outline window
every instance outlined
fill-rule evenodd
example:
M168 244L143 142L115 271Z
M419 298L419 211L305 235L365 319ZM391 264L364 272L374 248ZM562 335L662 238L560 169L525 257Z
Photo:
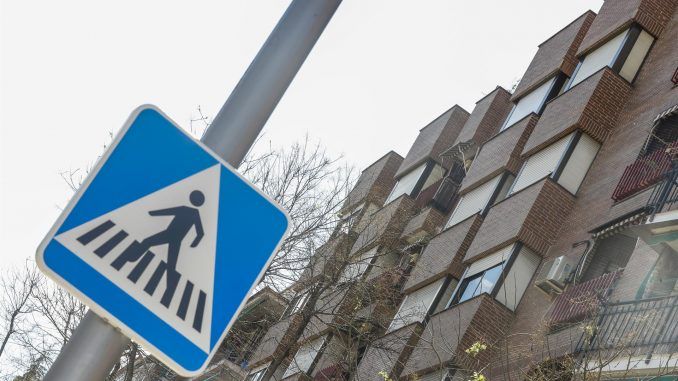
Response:
M253 371L249 373L245 381L260 381L263 377L265 374L268 367L268 363L262 368L255 368Z
M567 86L568 89L581 82L604 67L608 66L629 82L633 82L636 75L654 40L652 36L638 26L633 26L616 36L582 58L570 82Z
M392 191L386 201L386 205L404 194L411 194L418 182L426 167L425 165L422 165L404 175L403 177L399 178Z
M399 178L391 192L385 203L387 204L405 194L406 194L414 198L421 190L426 188L442 178L445 173L445 169L433 161L428 162L423 164Z
M667 116L659 119L655 122L655 125L644 146L640 156L648 156L658 151L664 151L670 146L678 140L678 105L674 106L675 110Z
M501 129L502 131L519 121L531 113L541 114L544 106L547 102L558 94L563 86L565 79L564 75L558 75L551 78L541 85L526 95L519 99L513 108Z
M504 264L503 262L495 266L465 279L460 289L459 303L484 293L491 294L502 273Z
M415 291L410 294L406 295L387 332L394 331L409 324L423 320L431 307L436 296L442 287L445 280L444 278L437 281Z
M282 378L285 378L300 372L308 373L310 370L319 352L321 352L325 339L324 335L301 346L298 350L289 366L285 372Z
M340 275L339 279L339 283L344 283L353 281L361 277L365 272L377 254L377 247L376 247L350 260Z
M445 227L448 228L474 215L474 214L483 212L492 201L492 196L496 194L497 189L501 182L502 175L499 175L494 178L463 195L460 199Z
M343 233L347 234L351 231L355 231L359 216L365 204L359 204L343 216L341 216L339 231Z
M538 268L541 258L535 253L529 249L523 246L520 250L509 270L501 286L496 295L496 299L510 309L515 310L522 296L530 283L532 277Z
M310 295L309 291L298 294L293 298L284 314L283 313L283 318L290 316L301 311L305 305Z
M524 163L509 193L512 194L526 188L547 176L551 177L571 193L576 194L600 147L599 143L589 136L580 132L575 132L563 138L529 157Z
M500 250L471 264L466 271L460 284L448 305L454 305L478 296L484 293L491 295L497 300L512 310L516 308L532 278L540 262L540 257L528 248L524 247L521 243L514 243Z

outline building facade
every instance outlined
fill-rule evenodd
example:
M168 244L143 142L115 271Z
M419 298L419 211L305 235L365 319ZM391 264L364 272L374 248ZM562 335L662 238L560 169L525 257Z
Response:
M257 347L247 355L246 380L390 381L401 380L511 380L638 379L675 380L678 369L678 209L675 203L678 196L678 18L675 0L607 0L597 14L588 11L542 43L513 94L500 86L478 101L471 113L455 105L423 128L405 158L391 151L364 170L341 210L342 222L328 242L318 249L298 283L288 290L294 295L280 318L257 341Z

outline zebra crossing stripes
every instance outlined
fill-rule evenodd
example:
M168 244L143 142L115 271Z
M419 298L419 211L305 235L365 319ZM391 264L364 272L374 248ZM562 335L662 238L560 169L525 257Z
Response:
M133 240L109 265L120 272L127 263L134 263L134 267L127 273L127 279L136 284L157 256L151 250L145 250L137 240ZM176 270L169 267L165 261L159 259L153 272L143 289L150 296L154 295L162 279L165 278L167 285L159 301L164 307L169 308L181 279L182 275ZM103 259L131 235L123 229L119 229L112 236L91 250L94 254ZM84 246L87 246L106 234L115 230L116 224L110 218L75 239ZM187 279L181 295L181 299L176 314L182 321L186 319L191 300L195 294L194 290L195 284ZM206 293L198 288L196 306L193 317L192 328L201 333L206 299Z

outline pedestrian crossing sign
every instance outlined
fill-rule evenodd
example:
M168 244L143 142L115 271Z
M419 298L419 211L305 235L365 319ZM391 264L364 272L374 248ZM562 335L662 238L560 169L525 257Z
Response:
M182 376L200 375L218 348L249 294L264 273L289 226L288 214L201 143L186 133L154 106L142 106L134 111L38 248L37 263L44 272L83 301L91 309Z

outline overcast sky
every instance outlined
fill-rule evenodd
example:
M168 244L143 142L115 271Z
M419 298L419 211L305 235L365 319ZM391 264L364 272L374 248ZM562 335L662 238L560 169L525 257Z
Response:
M33 256L36 247L72 194L58 173L91 165L112 133L116 131L135 107L148 102L158 106L187 129L199 105L207 116L215 115L290 1L140 1L120 0L112 2L74 1L2 1L0 25L0 269ZM277 146L288 145L308 134L336 155L343 154L348 162L362 169L391 149L405 156L419 129L455 103L471 112L476 101L499 85L509 89L524 72L539 44L587 10L599 10L602 0L527 1L391 0L345 0L265 127L265 138Z

